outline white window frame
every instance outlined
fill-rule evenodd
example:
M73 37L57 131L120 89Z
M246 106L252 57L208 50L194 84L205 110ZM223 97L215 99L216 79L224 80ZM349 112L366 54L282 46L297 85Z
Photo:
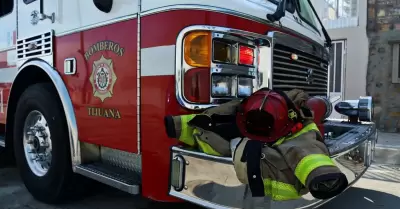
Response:
M327 29L346 28L358 27L360 23L359 24L360 10L360 0L355 0L353 10L350 11L349 16L343 16L344 9L343 8L343 0L311 0L316 3L317 7L318 8L316 8L319 12L320 17L324 25ZM329 18L329 8L333 9L335 12L333 19ZM318 7L321 7L321 2L323 6L323 9Z
M333 47L329 50L334 50L334 56L333 60L331 60L328 73L328 94L333 93L337 93L336 88L336 81L337 83L336 76L336 72L337 74L336 67L336 63L337 55L336 48L337 44L341 43L342 45L342 49L341 60L342 58L340 70L341 70L340 84L340 88L338 92L342 92L342 97L344 96L345 86L345 76L346 72L347 56L347 39L339 39L337 40L332 40L334 49ZM332 65L335 66L333 74L333 80L332 89L329 89L330 81L330 70L332 70Z
M392 48L393 48L393 52L392 59L393 57L392 68L392 83L400 83L400 77L399 73L400 69L399 65L400 61L399 55L400 51L400 42L396 43L393 43Z
M330 5L329 0L323 0L327 3L327 7L325 8L331 8L335 10L336 15L336 19L344 18L348 18L357 17L359 16L359 12L360 2L359 0L356 0L356 16L351 16L351 14L347 17L348 16L343 16L343 14L338 14L341 12L343 12L343 5L339 6L339 2L340 3L344 3L343 2L342 0L334 0L333 4L331 4ZM334 7L338 6L337 8Z

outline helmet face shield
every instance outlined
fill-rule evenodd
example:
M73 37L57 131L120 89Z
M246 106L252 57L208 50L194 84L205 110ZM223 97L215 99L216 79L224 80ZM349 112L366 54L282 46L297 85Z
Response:
M246 115L246 120L245 124L247 132L250 134L252 134L260 136L270 136L274 126L274 117L270 114L267 112L260 110L250 110Z

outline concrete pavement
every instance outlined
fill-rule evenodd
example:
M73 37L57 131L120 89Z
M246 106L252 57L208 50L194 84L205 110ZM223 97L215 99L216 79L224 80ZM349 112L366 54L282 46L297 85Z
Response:
M367 172L354 186L330 202L322 206L320 209L390 209L396 209L400 208L400 171L399 167L387 165L380 165L374 164Z
M374 161L379 164L385 164L400 165L400 134L395 133L391 133L379 132L378 135L378 142L376 146Z
M16 170L11 167L6 169L0 169L0 209L119 209L170 208L179 209L174 205L148 205L147 201L139 197L135 197L105 186L93 195L81 201L59 206L52 206L43 204L34 200L21 183ZM392 166L377 165L373 165L360 181L344 193L335 199L321 207L321 209L359 209L398 209L400 205L400 169ZM183 209L200 209L199 207L188 204L178 207Z
M160 209L165 208L184 209L188 208L193 209L200 209L199 207L189 204L178 205L174 204L154 204L147 200L139 196L132 196L128 194L109 187L104 185L99 185L98 190L96 187L96 192L80 201L76 201L72 203L63 205L54 206L41 203L33 199L20 180L17 170L14 168L5 168L0 170L0 209Z
M400 208L400 134L392 133L378 132L378 142L375 150L374 163L359 181L351 188L341 195L332 201L324 205L321 209L362 209L396 209Z
M400 209L400 135L394 134L380 133L376 152L375 163L362 178L351 188L330 202L319 208L323 209ZM26 190L20 180L16 169L12 168L0 168L0 209L130 209L153 208L195 209L200 207L188 204L178 206L166 204L156 205L149 204L149 202L142 198L137 196L135 197L105 186L101 186L97 192L86 198L84 200L64 205L54 206L46 205L36 201L32 197ZM394 165L389 165L387 163L398 164L398 166Z

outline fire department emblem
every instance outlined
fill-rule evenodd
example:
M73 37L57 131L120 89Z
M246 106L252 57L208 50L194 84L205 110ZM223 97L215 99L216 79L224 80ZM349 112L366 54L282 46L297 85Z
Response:
M112 97L113 93L113 88L115 83L117 79L116 75L113 69L113 63L111 59L107 59L102 55L100 59L96 61L94 61L93 66L92 73L90 77L90 81L92 85L93 89L93 93L95 97L98 97L103 103L106 98Z

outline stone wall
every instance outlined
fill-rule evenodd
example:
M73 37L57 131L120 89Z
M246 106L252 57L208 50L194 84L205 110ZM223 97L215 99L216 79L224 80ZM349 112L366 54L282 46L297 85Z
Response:
M366 91L367 95L372 95L376 106L375 111L375 120L380 130L388 132L400 132L400 84L392 83L392 57L393 51L392 47L394 42L400 43L400 0L368 0L368 15L367 34L369 41L369 57L366 84L367 82Z

